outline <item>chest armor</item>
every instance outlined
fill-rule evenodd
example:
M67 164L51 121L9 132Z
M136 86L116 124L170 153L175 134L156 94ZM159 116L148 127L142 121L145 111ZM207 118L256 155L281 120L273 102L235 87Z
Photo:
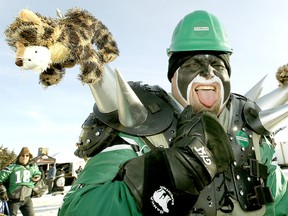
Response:
M238 201L243 211L252 211L260 209L266 203L273 201L269 188L264 187L264 183L267 178L267 167L259 163L256 158L255 149L253 142L253 131L246 122L243 113L245 109L246 98L238 95L231 95L231 102L233 110L230 111L230 121L227 133L228 134L235 159L229 170L222 174L214 178L214 179L201 193L190 215L216 215L216 211L220 209L222 211L228 213L233 211L233 204L230 198L232 198Z

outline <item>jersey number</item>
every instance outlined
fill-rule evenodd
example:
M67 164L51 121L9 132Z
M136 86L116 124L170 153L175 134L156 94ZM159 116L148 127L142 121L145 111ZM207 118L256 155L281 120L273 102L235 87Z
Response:
M24 170L23 173L22 182L21 179L21 173L23 172L19 171L15 172L16 176L17 176L16 183L26 182L30 182L30 171L28 170Z

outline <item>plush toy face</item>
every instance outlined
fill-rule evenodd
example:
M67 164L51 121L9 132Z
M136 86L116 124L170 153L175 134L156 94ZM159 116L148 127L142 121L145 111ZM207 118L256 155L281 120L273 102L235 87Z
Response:
M48 48L41 46L31 46L26 48L25 48L23 53L22 55L18 54L16 60L16 64L23 69L28 70L32 70L38 72L42 72L48 68L51 61L51 54ZM21 49L20 51L18 48L17 53L21 53Z

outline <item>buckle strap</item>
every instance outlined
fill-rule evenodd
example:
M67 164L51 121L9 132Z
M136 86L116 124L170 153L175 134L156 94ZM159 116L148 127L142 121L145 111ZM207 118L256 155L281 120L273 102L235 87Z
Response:
M221 212L226 213L231 213L234 209L234 205L232 201L229 197L230 196L226 196L222 207L220 209Z
M256 195L260 204L263 205L265 204L274 202L274 199L269 188L267 187L260 186L256 186L255 189Z
M268 176L267 168L268 167L260 163L255 159L249 158L249 165L247 166L241 166L245 169L249 169L250 171L250 176L258 178L263 178L261 179L266 180Z
M274 199L269 188L268 187L264 187L260 185L255 187L254 186L255 194L254 196L249 196L248 194L248 202L251 204L257 204L261 206L261 205L265 205L265 204L274 202Z

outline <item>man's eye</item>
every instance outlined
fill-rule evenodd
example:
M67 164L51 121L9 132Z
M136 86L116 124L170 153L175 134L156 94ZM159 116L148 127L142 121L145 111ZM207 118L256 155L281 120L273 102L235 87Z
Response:
M191 63L189 64L185 64L184 63L183 68L187 68L194 69L194 70L199 68L200 66L200 64L195 63Z
M211 66L217 70L221 70L225 69L225 66L222 64L212 64Z

